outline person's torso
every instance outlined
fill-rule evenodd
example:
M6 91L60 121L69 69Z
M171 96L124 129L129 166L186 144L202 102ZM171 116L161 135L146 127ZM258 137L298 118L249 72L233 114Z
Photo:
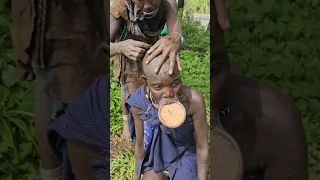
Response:
M231 76L230 83L231 84L224 93L221 105L219 116L221 124L228 133L235 139L239 146L241 150L242 154L244 171L244 180L255 180L262 176L263 172L261 165L262 156L261 149L263 146L262 142L259 141L258 134L259 125L257 123L263 119L263 115L261 113L261 105L259 101L260 97L259 89L257 82L246 78L242 76L236 76Z
M134 28L133 29L133 25L134 23L128 18L124 18L124 21L122 25L122 30L123 30L119 38L118 37L118 41L122 41L128 39L132 39L142 41L148 43L152 45L158 41L160 37L161 34L160 34L163 29L166 22L166 18L167 10L166 10L164 1L161 1L161 3L159 7L159 9L156 15L149 19L144 18L142 21L138 20L137 19L137 23L141 31L146 38L139 36L132 32ZM129 12L130 13L128 9L126 12L128 16Z

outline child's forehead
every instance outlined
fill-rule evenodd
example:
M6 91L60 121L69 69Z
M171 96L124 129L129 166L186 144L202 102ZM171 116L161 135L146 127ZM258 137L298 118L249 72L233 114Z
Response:
M163 73L159 72L158 74L153 73L146 76L147 80L152 81L160 81L165 82L172 81L176 79L180 78L180 74L179 72L174 73L171 75L168 73Z

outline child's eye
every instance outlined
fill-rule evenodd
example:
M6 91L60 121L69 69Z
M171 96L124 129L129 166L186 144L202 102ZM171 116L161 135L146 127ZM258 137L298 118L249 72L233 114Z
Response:
M174 87L179 85L180 83L180 81L175 81L173 84Z
M162 89L161 88L161 86L159 85L153 85L153 89L158 90Z

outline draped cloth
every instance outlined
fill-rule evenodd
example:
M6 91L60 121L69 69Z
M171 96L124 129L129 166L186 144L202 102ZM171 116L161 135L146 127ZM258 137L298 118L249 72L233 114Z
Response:
M145 138L146 144L145 142L146 151L144 159L139 164L136 170L136 174L139 175L149 170L154 170L155 173L166 171L168 171L170 179L174 179L197 180L196 147L194 133L194 128L192 116L187 116L184 124L177 128L172 129L165 126L159 121L158 110L153 106L148 98L146 98L145 94L144 86L140 86L138 90L129 97L126 102L126 106L130 113L130 124L131 136L134 140L135 138L134 126L132 113L130 111L130 107L135 107L143 110L139 114L140 118L144 121L144 129L147 126L152 129L150 139Z
M63 180L69 180L71 174L71 170L66 149L66 140L71 140L78 141L101 148L101 154L110 154L110 114L109 103L110 97L109 93L110 83L109 74L99 78L94 82L92 86L88 88L86 92L75 100L74 102L70 103L66 109L64 114L57 118L57 121L51 125L48 131L48 138L52 149L58 160L62 162L64 167L63 174ZM109 158L104 161L92 159L90 167L91 166L98 180L103 180L110 179L110 169Z

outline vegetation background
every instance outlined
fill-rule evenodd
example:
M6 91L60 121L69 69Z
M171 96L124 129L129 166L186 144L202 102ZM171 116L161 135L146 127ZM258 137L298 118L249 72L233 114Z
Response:
M320 105L320 64L319 57L320 27L319 17L320 13L319 0L298 0L294 1L284 0L280 1L270 0L246 0L240 1L228 0L232 28L227 32L227 39L230 57L235 65L248 76L265 82L278 88L293 98L300 110L308 142L310 180L320 180L320 133L319 129ZM14 67L15 59L12 54L12 44L10 34L10 10L5 8L4 4L5 0L1 0L0 5L0 117L0 180L33 180L38 179L38 151L34 139L33 109L34 105L34 90L33 83L20 82ZM189 18L182 20L184 35L188 42L188 47L182 52L184 80L187 84L204 92L207 100L209 96L207 89L209 83L208 78L208 73L209 32L205 30L199 30L200 25ZM112 117L111 121L112 133L115 138L113 146L123 150L117 154L113 154L111 174L115 175L113 179L125 180L132 178L134 163L132 149L125 148L128 144L121 145L121 114L119 92L115 87L113 79L111 79L112 86L111 93L111 107ZM209 0L186 0L186 6L184 11L203 13L208 13ZM197 69L192 67L202 67Z

